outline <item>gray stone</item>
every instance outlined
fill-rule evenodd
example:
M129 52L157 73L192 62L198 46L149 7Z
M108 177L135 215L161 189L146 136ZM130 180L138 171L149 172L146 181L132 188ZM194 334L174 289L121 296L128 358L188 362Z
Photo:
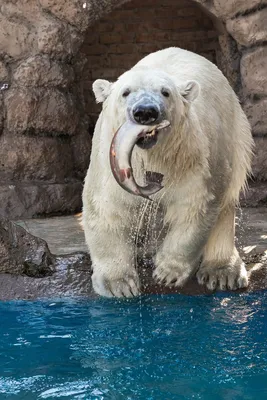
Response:
M243 108L248 118L252 128L253 134L256 136L267 136L267 98L263 98L256 101L252 101L248 99L245 103L244 102Z
M51 252L56 255L68 255L74 253L83 253L88 251L87 246L85 242L85 238L82 223L82 213L66 216L58 216L47 218L34 218L16 221L17 224L27 230L31 235L39 237L46 241Z
M37 55L38 56L32 56L20 63L14 73L13 79L15 84L19 86L42 87L51 87L55 86L66 87L73 83L74 79L74 74L73 69L69 65L57 62L50 59L49 57Z
M0 136L3 130L4 122L4 108L3 97L1 93L0 94Z
M13 182L0 185L0 215L5 217L14 219L29 218L34 216L63 214L79 212L82 207L81 195L83 186L81 182L75 181L71 183L52 184L37 182L31 182L27 183L19 182Z
M250 52L243 55L241 59L240 67L241 71L242 82L246 95L252 95L254 94L259 95L267 95L267 73L266 75L267 67L267 48L265 45L264 47L260 47Z
M239 44L248 47L254 45L259 44L267 40L267 8L246 16L241 16L235 19L229 19L226 24L226 27L228 31Z
M87 170L89 166L91 151L91 146L92 138L88 131L88 130L83 129L79 134L72 137L71 141L71 145L73 153L73 158L75 174L76 178L83 180L86 174Z
M258 7L258 8L262 6L267 4L267 0L213 0L214 7L216 12L218 16L224 19L227 19L232 18L237 15L242 14L248 11L253 10ZM206 0L207 7L209 3L210 2Z
M50 55L58 59L67 59L73 57L78 51L83 40L82 35L73 27L62 22L60 23L57 21L52 20L48 20L38 25L37 40L38 52Z
M240 84L240 55L238 51L237 52L237 47L236 43L231 36L227 33L228 34L220 35L218 39L221 51L216 54L217 64L218 68L221 70L228 80L234 90L238 93Z
M27 26L22 24L15 21L10 20L3 15L0 14L0 43L1 45L0 54L2 53L14 58L19 58L25 56L31 52L34 46L35 40L35 36L33 31Z
M10 79L8 78L9 74L8 71L5 65L1 60L0 63L0 86L1 88L1 84L6 82Z
M56 89L31 89L33 88L22 89L14 88L9 91L5 99L7 110L7 128L10 132L19 133L41 134L60 135L73 135L76 131L79 121L79 114L75 104L77 104L72 94L68 92L63 92Z
M263 207L263 206L267 207L267 187L266 182L257 182L253 181L255 182L249 182L249 189L242 193L240 199L240 203L241 207Z
M267 156L266 158L267 150L267 137L259 138L255 137L255 147L253 160L252 164L253 176L256 181L267 181Z
M6 0L1 3L1 13L9 20L14 20L21 23L23 25L34 26L40 23L40 21L47 19L45 15L42 11L39 5L39 2L35 0ZM30 24L24 23L29 22Z
M72 149L70 143L61 139L52 137L20 136L3 134L0 138L0 181L13 182L45 181L52 183L70 181L74 174L74 167L72 153Z
M40 4L43 9L53 14L58 18L67 22L75 26L79 30L84 31L87 29L89 22L89 15L90 13L89 9L90 5L90 1L72 0L65 0L64 2L60 2L57 0L40 0Z
M54 259L48 248L48 247L45 241L39 238L34 237L21 227L14 223L0 217L0 273L5 273L25 275L37 278L52 275L54 268Z

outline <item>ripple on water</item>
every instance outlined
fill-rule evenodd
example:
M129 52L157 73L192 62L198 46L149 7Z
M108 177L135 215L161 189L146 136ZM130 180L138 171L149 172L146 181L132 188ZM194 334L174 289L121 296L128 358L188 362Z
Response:
M0 398L13 399L104 399L163 400L180 399L267 400L267 291L253 294L223 294L207 296L149 296L128 301L108 300L83 300L24 302L4 302L0 304L1 325L0 330Z

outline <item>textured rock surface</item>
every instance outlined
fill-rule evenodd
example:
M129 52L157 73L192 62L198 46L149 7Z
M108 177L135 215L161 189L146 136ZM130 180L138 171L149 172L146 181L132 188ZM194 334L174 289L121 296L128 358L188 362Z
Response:
M81 37L76 29L66 24L48 20L38 27L37 38L37 47L39 52L42 53L47 54L59 59L66 59L71 57L76 54L82 41Z
M39 238L34 237L21 227L7 220L0 218L0 273L9 273L18 275L25 275L37 278L52 275L54 270L54 258L50 252L45 241Z
M57 214L64 214L76 212L81 210L82 204L81 197L82 187L82 183L78 181L75 181L71 183L53 183L55 184L29 182L25 184L24 182L14 182L7 184L1 186L0 194L1 214L13 219L24 218L35 216Z
M249 190L244 193L242 193L241 198L241 206L244 207L256 207L267 206L267 187L266 182L250 182L249 185Z
M19 136L14 136L2 135L0 138L0 181L7 181L11 182L12 180L19 182L26 181L30 182L35 180L52 182L55 183L59 181L63 182L72 179L74 172L74 166L72 156L72 149L69 142L64 140L59 140L53 137ZM17 146L21 149L18 153Z
M225 19L232 18L238 15L243 14L249 11L254 10L258 8L259 10L263 5L267 5L267 1L265 0L213 0L214 6L215 9L218 15ZM205 3L209 2L206 0Z
M267 136L267 98L262 98L256 101L247 100L245 104L244 105L244 111L245 111L251 125L253 132L254 136ZM267 159L267 154L266 157Z
M35 39L34 34L30 28L21 23L8 20L5 16L0 14L0 38L1 48L0 52L12 57L16 58L20 58L29 54L30 54L35 44Z
M77 0L65 0L64 2L60 2L57 0L40 0L40 4L44 10L47 10L57 17L58 19L63 20L68 22L79 30L83 31L87 29L89 21L90 10L87 10L90 6L89 2Z
M7 115L7 127L8 131L18 133L42 134L55 135L72 135L76 133L79 120L79 113L76 107L76 102L72 94L68 92L63 93L60 89L19 89L15 88L10 90L6 97Z
M42 87L56 87L58 86L64 88L68 86L73 83L74 79L74 74L73 70L71 66L65 63L60 63L50 59L48 56L37 55L30 57L24 61L19 64L14 73L13 79L15 84L19 86ZM1 68L0 70L0 80L1 78Z
M83 181L90 162L91 144L91 137L88 131L89 130L81 129L81 134L71 137L71 145L73 153L73 158L75 177Z
M267 137L262 137L264 138L255 138L255 155L253 159L253 174L254 178L258 181L267 181L267 156L266 158L267 150Z
M255 49L248 53L243 55L241 59L241 65L240 65L242 81L244 88L245 92L249 95L253 94L256 95L267 95L267 73L266 75L267 67L267 46L263 46Z
M4 112L3 101L3 97L1 93L0 94L0 136L3 130L4 120Z
M81 208L81 198L82 182L88 162L85 154L90 151L91 137L84 135L84 152L81 148L81 133L87 129L88 119L83 112L83 99L80 88L76 81L75 57L83 40L80 18L86 21L89 13L81 12L82 2L38 2L34 0L9 0L0 6L0 157L0 213L13 218L51 213L73 212ZM78 145L69 138L78 136ZM73 17L77 13L76 26Z
M267 8L261 10L256 13L250 14L246 16L241 16L235 19L231 19L227 21L226 26L228 31L239 44L246 46L251 46L259 43L260 44L267 40Z
M0 61L0 84L8 81L8 71L4 63Z

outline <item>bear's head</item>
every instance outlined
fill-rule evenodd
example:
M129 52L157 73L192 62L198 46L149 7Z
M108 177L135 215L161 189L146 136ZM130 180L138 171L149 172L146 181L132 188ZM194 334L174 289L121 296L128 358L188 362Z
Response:
M94 81L93 88L97 102L103 102L103 114L105 123L112 139L109 153L111 169L116 180L124 189L133 194L146 197L160 190L162 186L150 179L147 187L139 187L133 176L131 164L131 156L135 145L142 149L150 149L160 142L162 146L155 146L154 154L158 153L157 149L162 149L163 142L168 147L173 148L172 142L176 140L176 133L183 125L192 102L196 99L199 93L199 85L196 81L178 82L174 77L159 69L137 66L120 76L118 80L114 83L104 80Z
M93 89L97 102L105 102L109 110L109 115L113 116L118 126L119 126L129 119L134 122L145 125L154 125L166 120L170 121L171 126L177 126L186 112L190 105L197 97L199 93L199 85L196 81L179 82L172 76L161 70L137 66L120 76L116 82L112 83L106 80L98 79L93 84Z

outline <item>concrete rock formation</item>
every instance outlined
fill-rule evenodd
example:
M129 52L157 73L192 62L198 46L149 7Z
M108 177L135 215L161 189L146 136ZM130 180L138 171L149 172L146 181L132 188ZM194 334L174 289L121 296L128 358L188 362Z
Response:
M254 180L266 182L267 178L267 74L267 0L146 0L121 1L109 0L39 0L6 0L0 7L0 190L1 212L5 217L14 218L75 211L81 209L81 193L83 179L89 162L91 141L89 131L93 126L98 109L91 101L88 92L92 79L103 77L114 79L131 65L145 54L163 47L182 45L215 61L225 74L238 94L251 123L256 142L254 165ZM138 26L142 32L136 31Z
M21 227L7 220L0 218L0 274L9 273L16 275L23 275L38 278L52 275L54 271L54 256L51 254L45 241L39 238L33 236Z

